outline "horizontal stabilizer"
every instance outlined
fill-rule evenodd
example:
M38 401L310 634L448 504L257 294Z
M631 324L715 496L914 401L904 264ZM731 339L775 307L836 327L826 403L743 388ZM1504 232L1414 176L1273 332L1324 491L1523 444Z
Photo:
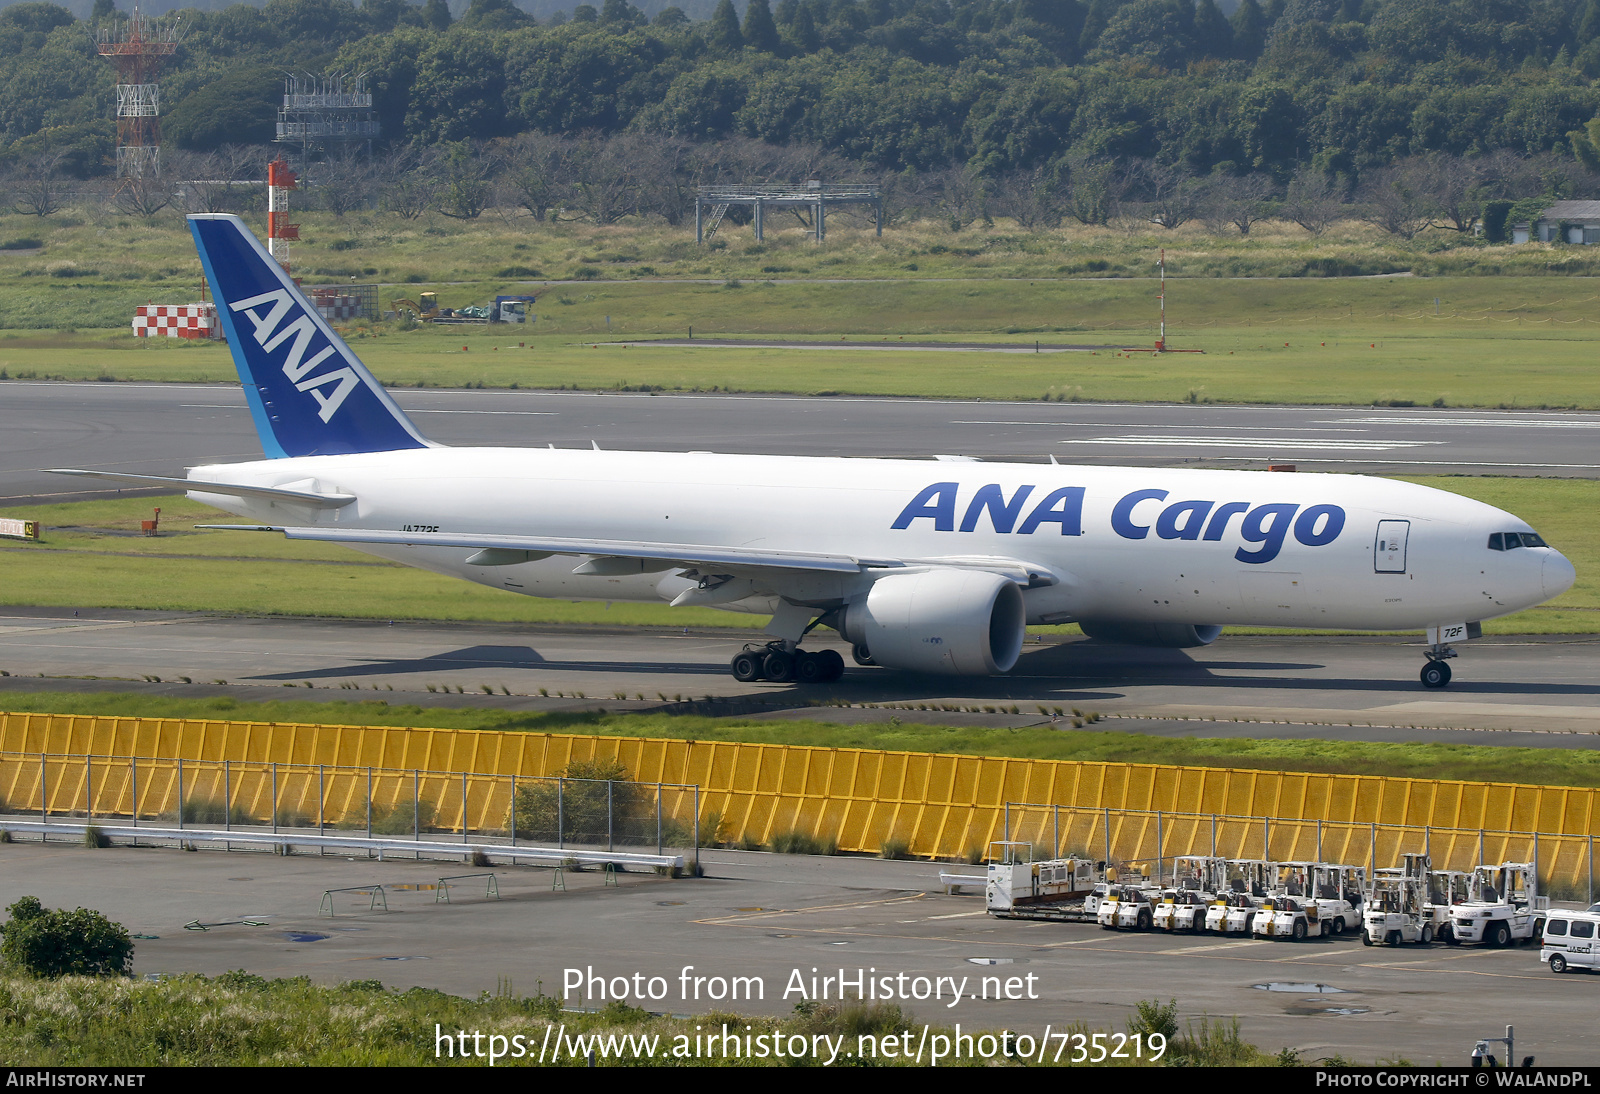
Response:
M355 495L333 493L325 494L270 487L251 486L172 477L130 474L76 469L44 469L48 473L94 478L146 487L169 487L179 491L205 493L250 498L260 498L316 508L338 508L356 501Z

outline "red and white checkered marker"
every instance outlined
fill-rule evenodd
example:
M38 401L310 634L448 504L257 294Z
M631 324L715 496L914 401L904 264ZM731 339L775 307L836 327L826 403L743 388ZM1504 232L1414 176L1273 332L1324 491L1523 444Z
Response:
M139 337L174 337L194 339L220 337L214 304L208 302L188 305L149 305L137 307L132 322L133 333Z

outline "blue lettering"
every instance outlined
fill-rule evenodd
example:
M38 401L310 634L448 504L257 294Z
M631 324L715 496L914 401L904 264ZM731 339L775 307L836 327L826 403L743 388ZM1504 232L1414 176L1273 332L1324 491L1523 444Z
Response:
M1249 508L1249 503L1241 502L1229 502L1219 507L1212 516L1203 538L1207 541L1220 541L1225 533L1228 524L1233 516L1246 512Z
M935 531L954 531L954 513L958 484L953 482L940 482L926 487L909 503L892 525L892 529L907 529L915 519L928 518L934 520Z
M1034 509L1019 528L1019 534L1031 534L1043 523L1060 523L1063 536L1082 536L1081 518L1085 487L1066 487L1052 491Z
M960 532L973 532L983 510L988 509L995 532L1010 533L1025 501L1034 489L1032 485L1020 486L1009 502L1005 501L1001 488L998 484L990 484L979 488L967 509L960 527Z
M1246 515L1241 527L1241 535L1248 542L1263 544L1261 548L1253 552L1240 548L1235 552L1235 558L1242 562L1253 564L1263 564L1277 557L1298 505L1291 503L1277 503L1257 506Z
M1204 526L1206 517L1216 503L1209 501L1185 501L1168 506L1159 517L1156 526L1158 536L1163 539L1197 540ZM1182 524L1178 520L1185 518Z
M1148 526L1133 525L1130 520L1133 509L1141 502L1148 500L1164 500L1168 495L1168 491L1156 489L1147 489L1132 492L1122 498L1114 508L1111 519L1113 529L1124 538L1133 539L1145 539L1149 531Z
M1304 545L1312 547L1326 545L1338 537L1345 523L1346 515L1341 507L1329 504L1307 507L1296 520L1294 528L1296 539ZM1317 522L1326 517L1319 532Z

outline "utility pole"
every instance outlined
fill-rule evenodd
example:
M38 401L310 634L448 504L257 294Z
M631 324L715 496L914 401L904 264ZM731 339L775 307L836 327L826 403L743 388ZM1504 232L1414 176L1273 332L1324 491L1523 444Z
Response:
M1166 352L1165 293L1165 274L1164 247L1160 249L1159 265L1160 285L1159 301L1160 311L1160 337L1156 344L1157 352Z

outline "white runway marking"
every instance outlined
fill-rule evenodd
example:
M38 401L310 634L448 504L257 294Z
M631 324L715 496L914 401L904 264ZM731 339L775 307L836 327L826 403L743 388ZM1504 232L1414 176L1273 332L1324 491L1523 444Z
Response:
M1331 419L1332 422L1355 424L1364 423L1394 425L1401 424L1439 426L1474 427L1484 426L1497 427L1570 429L1600 429L1600 417L1592 421L1584 421L1565 419L1455 418L1399 417L1373 417Z
M951 420L950 424L973 424L1027 426L1047 426L1057 428L1079 427L1086 428L1107 428L1107 423L1060 421L967 420ZM1252 428L1264 430L1303 431L1308 429L1320 432L1349 433L1364 433L1372 431L1365 429L1351 429L1302 425L1280 427L1256 424ZM1168 428L1172 423L1125 423L1114 423L1112 427L1129 428ZM1195 429L1208 429L1229 430L1237 428L1233 425L1210 425L1196 424L1185 427Z
M1228 438L1224 439L1196 436L1126 435L1119 436L1061 440L1059 444L1101 444L1122 446L1244 448L1271 448L1276 449L1382 451L1397 448L1411 448L1446 443L1437 441L1375 440L1277 437L1273 438Z

